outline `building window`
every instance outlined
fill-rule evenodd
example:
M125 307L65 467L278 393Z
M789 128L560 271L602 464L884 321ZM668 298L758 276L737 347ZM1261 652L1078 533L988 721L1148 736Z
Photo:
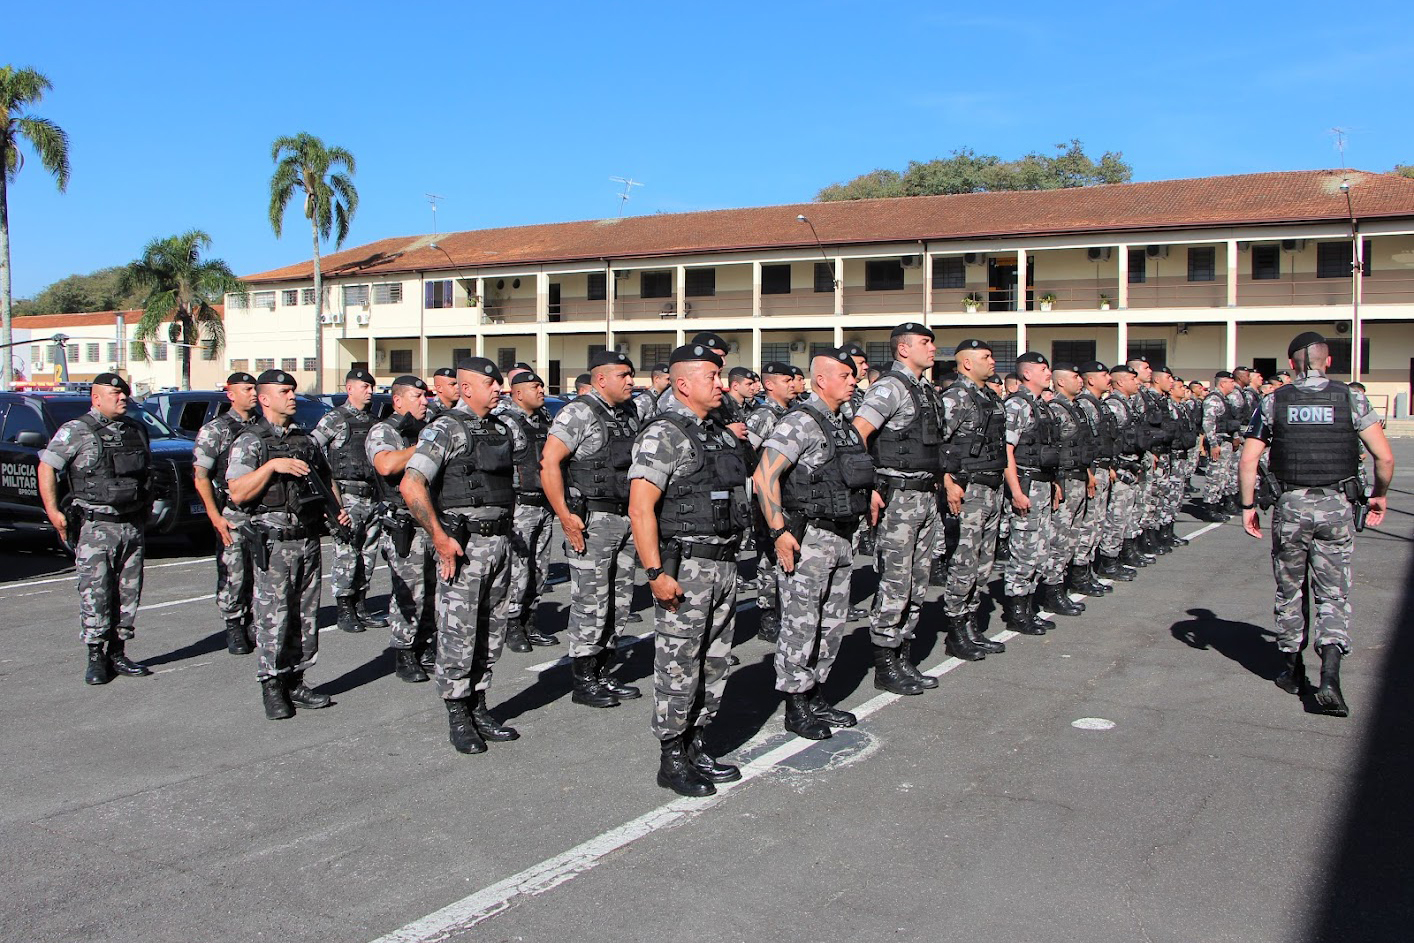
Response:
M790 363L790 342L781 343L775 342L762 342L761 347L761 356L763 364L771 362Z
M1216 247L1190 247L1188 251L1188 268L1187 281L1192 282L1212 282L1216 280Z
M601 301L607 299L607 275L603 272L592 272L587 275L587 301Z
M956 289L965 288L966 284L965 262L962 257L943 257L933 259L932 289Z
M299 303L299 295L300 293L298 289L290 289L281 291L281 305L287 307L297 306Z
M369 298L369 285L348 285L342 286L342 294L344 307L367 306Z
M716 268L690 268L685 270L684 284L686 297L710 297L715 295L716 277Z
M425 308L432 309L451 308L453 304L453 284L450 279L429 281L425 283Z
M85 346L86 361L95 363L99 361L100 347L100 343L87 343Z
M763 295L770 294L789 294L791 290L791 264L761 265L761 291Z
M1349 374L1352 368L1351 359L1352 341L1349 337L1341 338L1328 338L1327 344L1332 360L1331 366L1327 372L1331 375ZM1361 347L1361 364L1359 372L1363 374L1368 368L1370 360L1370 341L1369 337L1363 337Z
M640 373L650 371L655 364L668 362L673 346L669 344L645 343L640 345L640 359L638 365Z
M389 351L389 371L396 375L408 374L412 372L413 361L411 349L395 349Z
M159 342L153 344L153 355L152 360L160 362L165 362L168 358L168 344L164 342Z
M1008 373L1016 373L1016 359L1018 355L1017 344L1015 340L1007 341L990 340L989 343L993 351L996 373L1003 376Z
M280 360L280 369L287 372L294 372L297 368L297 358L291 357L287 357Z
M257 373L274 369L275 363L274 358L255 358L254 362L255 366L254 368Z
M129 359L137 361L145 360L147 355L145 342L139 341L131 341L129 351Z
M1092 340L1057 340L1052 342L1052 364L1067 364L1080 365L1096 359L1096 342Z
M875 367L882 368L891 364L894 358L891 343L887 341L870 341L865 344L866 356L870 365Z
M645 299L656 298L668 298L673 296L673 273L669 271L646 271L641 273L640 297Z
M513 347L509 348L498 348L497 353L497 363L499 368L503 373L510 370L513 366L516 360L516 348Z
M455 367L465 360L470 359L472 352L472 348L452 348L452 366Z
M394 304L401 303L403 299L403 286L401 282L375 284L373 288L373 304Z
M1155 368L1166 366L1167 344L1165 340L1129 340L1127 347L1126 361L1141 357L1145 357L1150 365Z
M1254 245L1250 247L1251 263L1251 276L1253 280L1275 280L1280 278L1280 249L1278 245Z
M315 289L311 287L309 288L304 288L300 290L301 305L313 305L316 301L316 296Z
M268 291L256 291L251 294L251 307L258 309L262 309L273 310L276 305L276 294L274 290Z
M813 291L817 293L833 292L835 288L835 270L833 262L818 262L814 264L813 285Z
M1348 240L1338 242L1322 242L1317 244L1317 278L1350 278L1353 270L1352 245ZM1362 275L1370 276L1370 262L1371 246L1369 240L1364 240L1362 247Z
M76 343L67 345L66 356L67 362L71 364L79 362L80 352L80 345Z
M249 307L249 295L246 293L232 293L227 295L227 307L231 309L245 309Z
M59 346L57 345L51 344L46 347L46 354L45 359L50 363L57 363L59 359Z
M107 360L115 364L118 360L118 344L114 342L109 342L107 345Z
M602 344L589 344L587 351L587 362L592 360L598 355L604 353L607 349L606 345Z
M246 372L249 368L249 360L244 359L229 359L229 370L232 372Z
M40 362L42 359L41 354L42 350L40 346L36 345L32 345L30 351L31 355L30 359L31 363Z
M904 288L904 274L902 262L898 258L886 259L867 260L865 264L865 285L866 291L881 291L900 290Z
M316 368L316 358L312 357L303 358L303 370L308 371L314 371Z
M1130 284L1143 284L1146 280L1146 268L1147 256L1145 248L1130 248L1128 252L1128 274L1127 279Z

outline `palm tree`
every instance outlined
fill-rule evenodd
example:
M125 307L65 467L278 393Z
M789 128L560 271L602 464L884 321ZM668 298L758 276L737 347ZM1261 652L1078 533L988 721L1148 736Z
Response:
M9 238L7 187L23 166L24 160L18 146L22 137L53 177L61 193L66 189L69 177L68 135L51 120L28 113L28 107L38 103L52 86L47 77L30 68L17 69L7 65L0 68L0 206L0 350L4 351L3 364L0 368L0 389L9 389L12 375L12 312L11 257Z
M202 259L202 252L210 248L212 238L203 231L193 230L183 234L154 240L146 246L140 258L129 265L122 278L120 290L124 293L135 289L146 293L143 314L134 330L134 337L140 341L157 340L163 327L167 326L166 339L178 345L183 389L191 389L191 352L199 342L219 356L225 345L224 323L215 308L227 292L242 291L244 286L221 259Z
M304 131L292 137L277 138L272 145L272 160L277 164L270 185L269 219L276 238L281 237L283 214L296 189L304 191L304 215L310 221L313 244L313 272L315 303L315 364L316 382L322 390L324 382L322 332L324 302L319 244L333 236L336 250L342 245L358 205L358 194L350 178L356 172L354 156L344 148L327 146L322 140ZM347 169L347 173L332 172L340 165Z

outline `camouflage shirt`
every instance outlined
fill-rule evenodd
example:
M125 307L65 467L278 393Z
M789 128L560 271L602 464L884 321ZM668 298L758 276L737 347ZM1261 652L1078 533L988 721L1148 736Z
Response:
M634 397L633 402L639 421L640 428L650 419L657 414L660 400L667 391L666 388L663 395L653 391L650 387L646 393L642 393Z
M401 434L392 426L387 419L374 424L367 437L365 447L365 453L370 463L373 463L375 456L384 452L401 450L408 447L404 444ZM390 414L390 419L395 418L395 414Z
M327 458L333 450L343 447L347 443L350 433L349 418L363 419L372 422L372 417L367 410L355 410L346 401L344 404L331 410L322 416L310 434L317 445L324 451Z
M851 422L857 414L858 408L863 401L865 394L865 387L857 385L849 400L845 401L841 406L840 412L846 422Z
M748 434L748 440L753 448L760 449L786 411L787 407L781 405L774 400L768 397L763 405L751 413L747 418L746 423Z
M693 456L693 446L681 429L672 423L660 421L651 423L639 436L634 446L628 476L630 483L635 479L643 479L665 492L678 471L687 471L687 461ZM708 436L715 436L730 445L738 441L733 433L711 417L702 420L673 394L664 394L660 402L660 414L678 415L699 426L706 428ZM710 535L693 535L692 541L708 543L727 543L735 538ZM745 489L745 478L739 486Z
M988 400L999 400L996 393L984 385L979 385L966 376L959 375L959 379L941 394L942 415L940 425L940 434L945 441L953 439L965 422L970 429L975 429L982 418L976 406L974 397L979 390Z
M549 435L559 439L572 455L582 447L586 455L593 455L605 447L605 438L601 424L596 417L592 407L582 400L593 398L601 406L620 415L631 430L637 431L641 424L635 408L627 403L617 407L610 406L597 391L592 391L561 408L550 427ZM665 405L669 397L665 395L661 401Z
M243 431L232 442L226 473L226 481L228 485L244 475L257 471L266 460L260 439L253 431ZM266 511L253 514L252 519L272 526L293 527L300 523L297 515L283 511ZM287 427L270 423L277 437L282 437L300 428L292 421ZM320 474L319 470L313 470L311 474Z
M259 420L260 414L253 410L249 419L242 420L234 411L230 410L203 425L198 432L193 449L194 466L203 470L209 475L229 449L239 434ZM228 501L222 510L223 516L243 521L248 515L241 511ZM218 492L225 490L226 481L214 482Z
M855 418L864 420L877 430L885 428L896 431L908 428L915 420L913 401L907 390L909 383L918 388L924 403L933 402L936 407L938 397L934 386L913 373L905 363L895 361L890 369L868 388L855 413ZM905 478L929 478L934 474L926 471L903 471L880 467L879 474ZM942 416L940 409L938 419L941 425Z
M82 420L74 419L65 423L58 429L45 448L38 453L38 460L61 473L71 464L77 468L86 470L94 467L99 463L102 452L97 436ZM100 513L116 513L117 509L112 506L75 498L75 504ZM95 409L90 409L88 415L98 420L104 426L117 425L119 421L106 419ZM18 404L12 408L27 408Z
M429 423L442 414L450 409L455 408L456 404L450 407L445 405L442 401L440 397L434 395L428 399L428 406L426 419Z
M827 442L818 423L810 412L803 409L795 409L781 417L764 443L764 448L769 448L779 453L793 465L809 470L819 468L828 458L832 452L831 443ZM812 393L804 402L817 408L828 417L835 428L853 435L853 429L843 417L842 411L832 412L818 395Z
M1268 393L1261 397L1258 409L1254 413L1245 435L1271 443L1275 404L1274 393ZM1366 395L1355 390L1349 390L1349 396L1353 423L1357 433L1377 424L1380 420L1370 405ZM1330 382L1328 378L1319 374L1306 374L1295 378L1292 382L1298 389L1316 392L1326 389Z
M530 424L532 428L547 429L553 421L546 410L542 407L528 414L513 402L508 408L493 410L493 414L501 416L510 432L514 451L519 453L529 445L523 422ZM520 465L516 465L513 483L518 490L522 490Z
M424 477L435 495L435 484L447 462L465 453L470 445L464 428L457 417L475 427L481 424L494 424L503 428L510 425L495 416L480 417L460 403L455 409L447 411L425 427L419 435L415 451L407 465L407 470L417 472ZM456 508L460 515L475 519L495 519L504 515L505 509L497 507ZM512 434L506 429L506 435Z
M1017 393L1007 397L1004 403L1006 415L1006 428L1005 439L1007 444L1015 446L1019 443L1021 436L1030 431L1037 425L1037 410L1044 407L1044 402L1023 385L1018 389Z

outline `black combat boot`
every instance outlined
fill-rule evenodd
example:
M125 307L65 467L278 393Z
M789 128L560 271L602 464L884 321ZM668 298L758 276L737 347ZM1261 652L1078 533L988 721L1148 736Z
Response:
M149 676L153 673L147 667L128 658L125 652L125 640L117 637L116 632L110 632L107 647L108 659L115 673L131 677L140 677Z
M425 682L429 680L428 675L419 661L416 652L411 649L394 649L395 676L404 682L413 683Z
M598 676L597 656L592 655L574 657L571 662L572 682L573 687L572 702L598 708L607 708L617 706L620 701L604 687Z
M430 674L435 671L436 651L436 640L435 634L424 642L418 654L418 662L424 670Z
M1009 536L999 538L995 554L995 559L999 561L1009 560L1011 556L1009 544Z
M757 638L768 643L774 643L779 639L780 626L779 615L775 609L759 609L759 621Z
M522 612L521 621L525 636L532 646L539 647L550 647L560 644L559 640L554 634L541 632L536 626L534 610Z
M1085 611L1085 604L1073 600L1066 592L1063 583L1047 584L1042 583L1038 592L1038 603L1040 607L1056 615L1073 616L1078 616Z
M741 779L740 769L735 765L722 763L706 752L702 727L696 727L690 739L685 737L687 756L690 764L703 779L711 783L721 783L734 782Z
M242 620L243 628L247 642L253 651L256 645L257 641L255 628L253 624L253 613L247 613Z
M1072 564L1067 567L1067 576L1065 585L1073 592L1092 597L1104 596L1105 591L1099 584L1095 582L1088 566L1084 564Z
M354 596L336 598L337 616L337 625L340 630L349 633L360 633L366 630L357 614Z
M254 649L247 635L245 621L240 618L227 618L226 623L227 650L229 654L238 655L250 654Z
M1038 595L1034 591L1025 597L1025 613L1032 625L1046 631L1056 628L1054 621L1040 616L1038 609Z
M1349 716L1349 710L1341 691L1339 676L1340 665L1343 654L1338 646L1331 644L1318 649L1322 662L1320 684L1314 695L1316 703L1322 713L1330 716L1345 717Z
M93 685L108 684L114 676L112 667L105 652L103 642L88 644L88 654L87 665L84 679L86 684Z
M638 687L618 682L610 675L610 669L615 661L616 651L613 647L604 647L596 657L597 678L604 689L619 700L629 700L641 697L641 692Z
M1193 516L1199 520L1211 523L1220 523L1225 522L1228 518L1220 512L1216 505L1208 502L1199 502L1193 511Z
M518 653L527 653L532 651L532 646L527 637L519 616L508 619L504 645L509 650Z
M390 626L390 621L386 613L380 613L370 612L366 607L366 591L356 596L355 613L358 620L365 628L386 628Z
M1109 594L1114 591L1114 587L1101 581L1098 569L1098 553L1095 558L1087 567L1091 581L1103 594Z
M902 642L898 650L899 664L905 675L925 689L936 689L939 684L938 680L923 674L912 660L911 653L911 638Z
M1003 601L1003 622L1012 630L1020 634L1031 635L1045 635L1047 626L1032 618L1028 610L1029 596L1004 596Z
M313 709L322 709L330 706L334 703L329 696L315 691L304 682L303 672L293 672L288 677L287 686L291 703L300 708Z
M1166 555L1172 552L1172 548L1163 538L1160 533L1159 528L1150 528L1145 531L1147 538L1146 550L1158 556Z
M657 775L657 784L685 797L706 797L716 794L715 786L703 778L688 760L684 736L678 735L661 741L660 768Z
M1277 686L1288 693L1299 696L1304 693L1308 685L1302 652L1294 653L1283 653L1284 669L1274 681Z
M486 752L487 748L486 744L477 730L471 715L469 701L465 699L445 699L449 722L449 741L458 752L466 754L478 754Z
M883 646L874 645L874 661L875 667L874 686L878 689L901 695L919 695L925 689L905 673L900 664L897 650Z
M1176 535L1173 522L1170 522L1164 526L1164 532L1170 543L1176 548L1184 547L1189 545L1190 541L1186 538Z
M486 702L486 691L477 691L473 702L470 708L470 713L477 732L485 741L498 742L512 741L518 739L520 735L515 728L498 723L489 711Z
M935 587L940 587L946 584L947 561L945 557L934 557L931 562L929 580L929 585Z
M810 705L811 692L786 693L784 725L786 730L810 740L823 740L832 736L831 729L826 722L815 714Z
M1133 581L1137 574L1135 570L1121 562L1121 557L1107 557L1102 555L1097 558L1096 571L1099 575L1108 579L1120 581Z
M815 716L831 727L847 728L856 726L857 718L853 713L833 707L824 698L818 685L810 694L808 703Z
M948 631L945 642L945 649L948 654L964 661L980 661L986 657L987 652L975 643L968 631L967 616L944 616Z
M1221 505L1221 510L1230 517L1240 517L1242 512L1238 502L1238 495L1234 493L1225 496Z
M1147 566L1154 562L1153 558L1145 554L1140 550L1138 540L1133 538L1128 538L1123 541L1121 553L1118 559L1120 563L1136 570Z
M1006 648L1005 643L988 638L980 629L978 625L976 612L972 611L967 614L964 621L964 629L969 640L985 652L989 654L997 654L1005 652Z
M261 680L262 698L266 717L271 720L286 719L293 717L295 712L288 695L282 677L273 677Z

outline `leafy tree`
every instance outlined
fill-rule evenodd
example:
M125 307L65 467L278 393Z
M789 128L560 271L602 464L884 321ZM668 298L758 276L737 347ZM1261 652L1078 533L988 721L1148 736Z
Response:
M1132 180L1132 167L1124 161L1121 152L1105 152L1097 162L1088 156L1079 140L1057 145L1055 154L1029 153L1016 160L1005 161L994 155L979 154L969 148L954 150L951 157L923 162L913 161L902 174L891 170L877 170L846 182L825 187L816 196L817 201L849 200L893 196L914 196L1002 191L1056 189L1125 182Z
M1414 178L1414 165L1406 164L1396 164L1393 169L1393 173L1407 177Z
M86 275L78 274L67 276L43 288L31 299L15 300L13 307L14 317L42 314L102 311L135 308L142 304L145 296L140 293L120 291L120 286L127 267L114 265Z
M315 300L315 371L318 385L322 388L324 380L322 335L323 295L320 242L329 240L332 232L336 251L342 245L358 205L358 194L350 178L356 173L354 156L344 148L326 146L322 140L302 131L293 137L282 137L273 142L271 154L276 166L270 185L269 219L276 238L280 237L285 209L297 189L304 193L304 215L310 222L313 244L313 273ZM341 166L346 169L347 174L335 171Z
M225 345L224 323L215 308L227 292L241 291L244 287L224 261L217 259L202 259L202 253L210 248L212 238L204 232L193 230L180 235L154 240L145 247L141 257L128 266L122 285L124 290L137 289L146 293L142 316L134 330L134 337L142 341L159 340L162 329L166 327L166 339L178 345L183 389L191 389L191 352L199 342L219 356Z
M0 68L0 341L3 363L0 367L0 388L8 389L12 378L13 361L10 345L12 341L12 293L7 188L25 164L19 146L22 138L39 159L42 166L54 177L58 188L62 193L66 188L70 174L67 133L51 120L30 113L28 109L39 102L52 85L45 76L30 68L18 69L8 65Z

